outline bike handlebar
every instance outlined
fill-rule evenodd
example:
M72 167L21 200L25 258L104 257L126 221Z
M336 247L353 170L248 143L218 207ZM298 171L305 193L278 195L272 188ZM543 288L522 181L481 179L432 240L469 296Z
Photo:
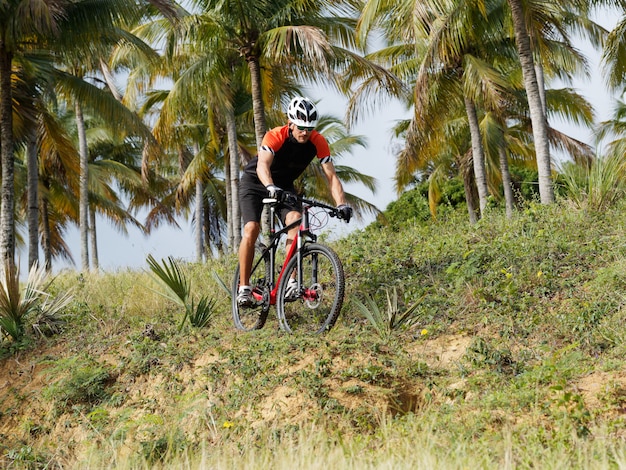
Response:
M343 218L337 208L316 200L305 198L293 193L287 192L283 192L279 198L270 198L268 197L263 199L263 204L274 205L284 203L295 203L299 202L309 207L316 207L321 208L327 211L331 217L336 217L339 219Z

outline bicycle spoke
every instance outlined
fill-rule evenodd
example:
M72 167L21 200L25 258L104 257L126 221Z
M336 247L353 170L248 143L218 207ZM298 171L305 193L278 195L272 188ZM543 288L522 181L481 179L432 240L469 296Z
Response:
M277 306L281 327L288 332L309 333L321 333L332 328L339 314L342 305L344 292L344 283L343 270L337 256L327 247L315 244L311 244L303 250L302 259L302 281L297 299L285 299L286 288L289 277L296 275L297 267L297 259L291 259L278 291Z

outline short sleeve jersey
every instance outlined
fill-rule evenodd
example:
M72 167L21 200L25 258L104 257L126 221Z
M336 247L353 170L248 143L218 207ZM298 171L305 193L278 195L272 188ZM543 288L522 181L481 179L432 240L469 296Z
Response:
M307 142L302 145L290 136L289 127L285 126L274 128L267 132L262 141L262 146L273 152L274 156L270 169L274 184L283 188L291 188L295 180L300 176L315 157L322 161L330 156L330 150L327 140L318 132L313 130ZM245 173L258 179L256 171L259 156L255 156L244 168Z

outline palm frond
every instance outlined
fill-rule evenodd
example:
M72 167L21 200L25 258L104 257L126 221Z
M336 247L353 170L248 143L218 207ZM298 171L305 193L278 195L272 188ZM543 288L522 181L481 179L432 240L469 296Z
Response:
M184 306L189 296L190 290L190 286L181 268L174 258L170 256L166 260L162 260L162 264L159 264L153 256L149 255L147 258L147 262L151 270L174 297L163 295L179 304Z
M0 280L0 329L5 336L9 336L14 340L20 340L26 332L26 322L31 315L40 314L35 320L34 328L37 329L36 325L41 322L42 317L45 316L49 322L57 321L62 311L69 303L73 297L70 291L60 296L53 297L45 291L49 287L48 273L45 267L39 267L36 262L30 269L23 291L20 289L19 274L19 267L7 262Z

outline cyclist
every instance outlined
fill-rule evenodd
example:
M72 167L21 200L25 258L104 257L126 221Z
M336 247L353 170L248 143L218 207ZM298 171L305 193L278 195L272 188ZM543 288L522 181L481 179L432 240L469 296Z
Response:
M312 101L305 97L295 97L290 102L287 113L288 121L286 125L271 129L264 137L257 155L245 167L240 183L240 204L244 227L241 244L239 248L240 282L237 298L237 302L240 307L254 306L255 302L250 285L250 273L254 255L254 247L260 231L260 223L263 206L262 200L266 197L279 198L283 191L295 192L294 183L316 156L328 181L331 194L336 204L341 218L348 222L352 215L352 208L347 204L342 184L338 178L331 157L328 142L315 128L318 120L318 112ZM284 203L280 213L282 219L288 225L301 217L301 207L296 203ZM292 243L298 228L294 227L287 235L287 249ZM290 281L286 296L291 296Z

